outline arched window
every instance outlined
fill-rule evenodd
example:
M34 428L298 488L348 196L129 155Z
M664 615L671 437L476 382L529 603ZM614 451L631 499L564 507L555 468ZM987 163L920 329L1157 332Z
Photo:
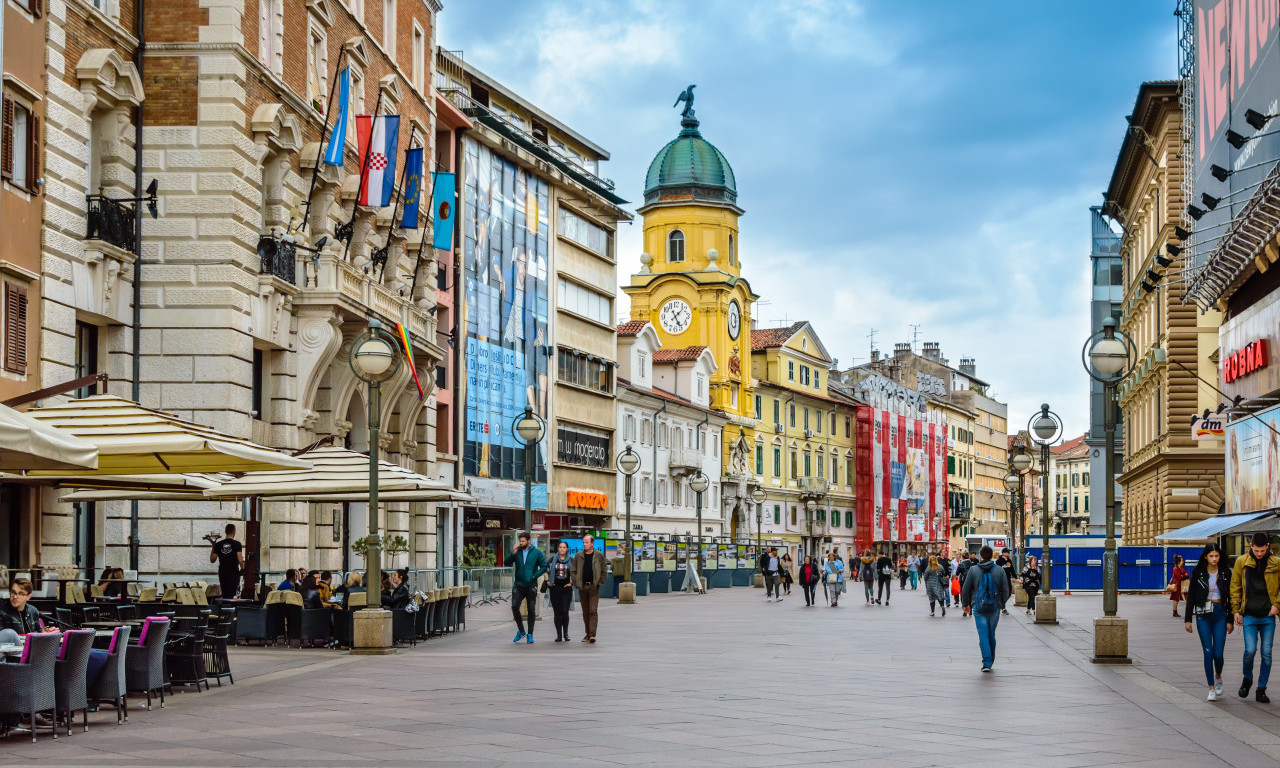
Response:
M672 263L678 263L685 261L685 237L682 231L678 230L674 230L669 233L667 241L667 260Z
M730 266L736 266L736 243L734 235L730 233L729 238L729 247L728 262Z

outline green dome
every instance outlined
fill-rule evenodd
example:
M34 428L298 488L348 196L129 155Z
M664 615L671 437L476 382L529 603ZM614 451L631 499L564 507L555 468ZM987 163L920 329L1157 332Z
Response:
M646 204L657 202L663 197L692 195L693 199L734 204L736 200L736 181L729 162L717 148L701 136L696 119L688 118L682 121L683 128L678 137L663 147L657 154L648 169L644 194Z

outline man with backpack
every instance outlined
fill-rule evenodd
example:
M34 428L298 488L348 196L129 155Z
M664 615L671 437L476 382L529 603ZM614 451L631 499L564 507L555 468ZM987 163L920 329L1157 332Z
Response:
M1011 587L1003 569L997 566L992 559L994 553L990 546L983 546L980 551L981 561L967 570L963 582L961 599L965 614L974 616L982 655L982 672L991 672L996 645L995 631L999 621L1001 610L1011 593Z
M891 595L891 586L895 571L893 560L882 550L876 562L877 584L878 584L876 604L882 604L888 608Z

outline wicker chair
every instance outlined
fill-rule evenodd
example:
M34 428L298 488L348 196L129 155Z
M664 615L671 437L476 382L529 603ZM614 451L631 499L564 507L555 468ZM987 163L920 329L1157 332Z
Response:
M145 620L137 644L128 646L126 658L126 686L128 691L145 693L147 700L147 709L152 710L152 692L159 691L160 707L164 708L164 689L168 682L164 669L164 650L171 623L167 618L153 618Z
M26 637L23 653L18 664L0 664L0 714L17 714L30 716L32 724L32 742L36 741L37 731L35 715L39 712L55 711L57 706L55 676L55 666L61 641L60 634L29 633ZM57 740L56 719L50 724L53 737Z
M71 735L72 716L75 710L81 710L83 714L83 729L87 732L87 714L88 708L87 685L87 669L95 635L92 630L73 630L64 633L60 654L55 664L56 708L58 717L66 716L67 735Z
M115 628L108 652L108 660L96 681L89 687L88 697L101 703L108 702L117 709L117 725L122 724L127 718L127 685L126 661L128 644L132 628L127 626Z
M207 679L211 678L216 679L221 687L221 677L227 677L234 685L234 679L232 675L227 650L230 640L230 635L236 622L236 617L229 615L223 615L215 625L211 625L209 630L205 637L204 650L204 659L207 689Z
M178 635L172 642L168 643L164 653L165 663L171 685L176 686L195 686L198 693L202 682L208 690L208 683L205 668L204 651L207 629L207 619L201 619L194 631L189 634Z
M448 603L447 594L447 590L437 589L431 592L434 599L431 605L432 614L431 623L433 634L442 635L446 632L447 605Z

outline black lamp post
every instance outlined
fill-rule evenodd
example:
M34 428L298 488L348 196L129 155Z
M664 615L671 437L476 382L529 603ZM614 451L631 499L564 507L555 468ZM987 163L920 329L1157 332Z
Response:
M625 549L627 557L631 558L631 501L633 476L639 469L641 465L640 456L629 444L625 450L616 457L616 468L624 475L625 521ZM628 559L628 574L630 574L633 566L633 560Z
M710 480L706 474L700 470L689 479L690 488L695 492L695 499L697 523L697 562L699 577L700 579L703 566L702 557L703 550L702 543L703 528L702 521L702 494L709 488Z
M1050 408L1048 404L1042 404L1040 412L1032 417L1028 423L1028 431L1033 442L1041 448L1042 494L1042 552L1041 556L1043 576L1042 583L1042 594L1050 595L1051 577L1051 564L1049 548L1050 514L1048 498L1049 494L1049 475L1050 447L1061 439L1063 431L1062 421Z
M513 430L524 446L524 530L531 533L532 524L531 491L535 462L535 446L540 443L545 432L545 421L535 413L527 405L524 412L513 421Z
M1016 502L1015 517L1013 524L1015 535L1015 550L1019 572L1025 564L1024 541L1026 537L1025 494L1025 473L1030 467L1032 463L1032 458L1023 446L1015 446L1010 462L1011 472L1010 478L1006 478L1006 487L1012 492L1016 490ZM1009 480L1016 474L1016 489L1009 487Z

